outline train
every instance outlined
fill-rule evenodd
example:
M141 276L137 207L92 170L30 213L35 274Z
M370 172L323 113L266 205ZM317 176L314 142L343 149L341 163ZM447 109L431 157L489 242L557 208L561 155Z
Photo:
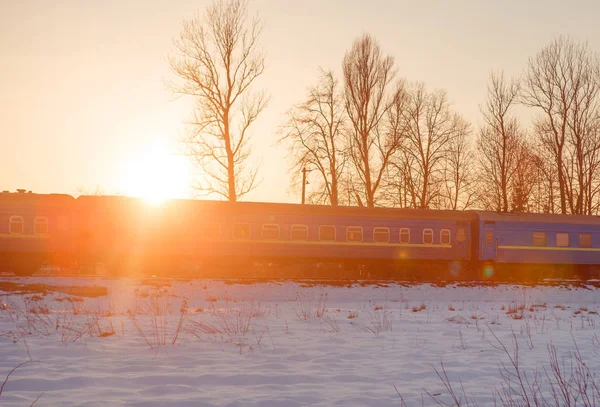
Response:
M64 194L38 194L24 190L0 192L0 271L30 276L44 266L51 266L81 274L138 275L232 277L313 278L439 279L443 280L486 279L595 278L600 272L600 219L595 216L544 214L500 213L473 210L463 211L307 205L296 204L172 199L153 206L138 198L119 196L72 196Z

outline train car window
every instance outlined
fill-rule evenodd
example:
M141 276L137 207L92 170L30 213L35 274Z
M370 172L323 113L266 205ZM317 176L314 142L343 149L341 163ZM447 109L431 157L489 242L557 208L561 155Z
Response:
M440 243L444 245L449 245L451 242L451 234L450 230L446 229L444 229L440 231Z
M364 241L363 240L363 231L362 227L350 226L346 228L346 235L347 241L360 242Z
M465 228L458 228L456 232L456 240L458 243L462 243L466 241L467 237L466 236L466 232Z
M389 228L379 227L375 227L373 230L373 241L376 243L387 243L389 242L390 234Z
M407 228L401 228L400 231L399 242L402 244L408 244L410 241L410 230Z
M306 225L292 225L291 228L290 234L290 238L291 240L300 241L306 241L308 238L308 226Z
M212 239L219 239L221 236L221 226L220 224L212 223L205 223L200 225L200 230L202 238L209 240Z
M280 232L279 225L275 224L264 224L262 227L262 237L263 239L274 240L279 240L280 236Z
M22 234L24 231L24 222L23 217L19 216L11 216L9 222L9 232L12 234Z
M493 235L492 231L486 231L485 234L485 241L487 246L492 246L493 244Z
M319 229L319 239L323 241L334 241L336 236L336 230L335 226L329 225L321 225Z
M246 223L237 223L234 225L233 236L236 239L246 239L250 238L250 224Z
M431 229L424 229L423 232L423 243L426 244L432 244L433 242L433 230Z
M533 232L532 238L533 242L533 246L540 247L542 247L546 246L546 233L544 232Z
M34 221L34 233L40 235L44 235L48 233L48 219L44 217L36 217Z
M558 232L560 233L556 233L556 246L559 247L569 247L570 245L569 238L569 234L564 232Z
M589 248L593 247L592 244L592 235L589 233L580 233L579 236L579 247L584 248Z

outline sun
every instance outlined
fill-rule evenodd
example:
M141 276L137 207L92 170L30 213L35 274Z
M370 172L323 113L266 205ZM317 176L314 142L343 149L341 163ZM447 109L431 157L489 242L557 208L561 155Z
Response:
M185 157L175 154L165 142L155 142L132 154L128 157L123 176L123 187L127 195L142 198L150 203L157 204L172 198L183 198L186 194L189 184L189 172Z

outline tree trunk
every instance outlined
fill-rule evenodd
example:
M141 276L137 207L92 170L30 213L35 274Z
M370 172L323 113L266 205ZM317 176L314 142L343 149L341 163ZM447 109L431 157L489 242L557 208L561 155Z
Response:
M227 197L230 202L236 202L237 197L235 185L235 159L231 144L230 132L229 125L229 112L230 111L226 110L223 115L224 121L224 133L223 131L224 138L227 157L227 171L228 193L228 197Z

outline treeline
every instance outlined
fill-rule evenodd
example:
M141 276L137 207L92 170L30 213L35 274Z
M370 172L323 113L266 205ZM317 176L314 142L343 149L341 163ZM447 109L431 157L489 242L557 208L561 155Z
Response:
M600 58L588 45L566 37L556 38L530 58L521 78L507 78L500 71L490 74L486 100L481 101L481 127L476 127L455 110L446 91L428 89L426 85L400 77L393 56L386 54L374 37L367 34L354 40L341 62L341 75L332 70L321 70L318 79L289 111L280 129L280 143L289 148L293 161L291 171L295 185L301 183L302 168L311 173L307 197L308 202L335 205L381 206L461 210L475 208L506 212L536 212L598 214L600 206ZM190 137L186 140L190 153L203 170L205 184L198 188L234 200L254 187L256 169L245 169L247 130L267 104L263 93L249 94L250 85L264 70L264 57L256 46L262 25L256 18L248 23L246 4L243 0L216 1L204 16L185 23L181 39L177 42L179 54L170 64L183 82L175 90L195 97L198 103ZM525 124L516 114L518 108L534 118Z
M486 100L481 105L482 127L476 128L453 109L445 91L428 89L425 85L397 77L393 56L385 54L373 36L365 35L355 40L342 61L343 75L338 80L333 71L323 72L317 83L311 87L305 100L290 110L282 134L295 159L293 174L305 167L317 173L313 178L318 181L309 194L309 201L334 205L353 205L448 209L479 208L503 212L539 212L597 214L600 202L600 63L597 54L589 50L586 44L562 37L556 39L531 58L522 78L508 79L501 73L490 74ZM520 105L532 111L533 123L521 123L513 111Z

